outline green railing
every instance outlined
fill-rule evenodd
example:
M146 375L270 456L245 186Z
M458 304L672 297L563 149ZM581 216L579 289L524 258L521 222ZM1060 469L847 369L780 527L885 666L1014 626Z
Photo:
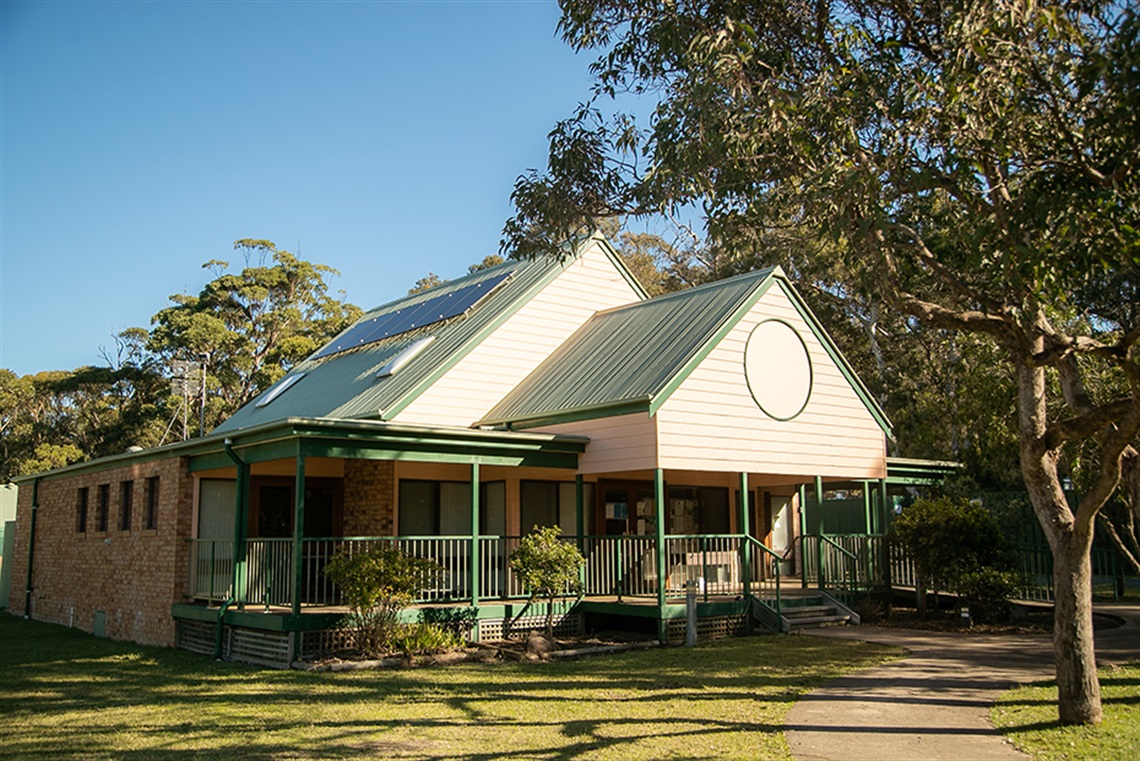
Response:
M471 536L448 536L307 538L302 540L299 585L292 538L256 538L245 541L243 593L236 604L275 607L289 607L296 596L303 607L343 605L339 590L323 573L329 561L338 552L356 553L378 545L437 561L444 569L437 587L424 592L416 602L449 602L471 600ZM782 558L757 541L742 535L670 535L665 538L665 594L672 599L684 595L687 583L694 582L702 595L738 595L744 592L748 582L758 586L779 577ZM581 577L583 594L594 597L655 597L658 589L657 540L643 536L565 536L563 540L578 545L586 561ZM218 603L233 597L235 557L232 540L191 540L188 596ZM519 599L527 595L509 565L510 553L518 546L519 536L481 536L479 541L479 599ZM750 564L748 556L756 546L770 562Z
M1054 597L1053 556L1049 547L1035 546L1019 546L1018 551L1024 583L1021 593L1021 599L1037 601L1052 602ZM1116 550L1112 548L1102 548L1094 547L1090 553L1092 593L1094 597L1119 599L1117 580L1121 570Z
M782 594L781 590L782 568L787 561L783 555L773 550L749 535L742 547L742 552L747 548L750 571L748 590L757 617L772 629L780 633L784 630L782 611Z
M887 537L880 535L813 535L800 536L800 564L801 580L804 587L813 586L850 601L860 595L875 591L885 591L892 582L892 568Z

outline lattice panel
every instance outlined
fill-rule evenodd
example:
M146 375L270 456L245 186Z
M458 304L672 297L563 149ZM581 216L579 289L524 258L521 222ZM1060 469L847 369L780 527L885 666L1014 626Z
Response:
M277 632L266 632L250 629L234 628L228 653L228 657L233 660L280 668L289 668L289 634Z
M579 614L568 614L561 617L555 616L554 625L555 636L575 636L581 634L583 625L582 619ZM502 639L505 626L509 623L509 619L486 619L478 621L480 640L493 640ZM511 626L512 635L518 636L532 630L544 631L545 627L545 616L528 616L520 619Z
M176 646L181 649L204 655L213 655L215 639L215 627L207 622L179 620L176 623Z
M328 654L350 650L353 646L354 632L346 629L333 629L329 630L313 631L300 633L301 638L300 658L304 660L312 660Z
M698 639L717 639L746 634L745 619L741 616L716 616L697 618L697 631ZM683 619L672 619L668 620L667 635L670 642L684 641L687 637L687 621Z

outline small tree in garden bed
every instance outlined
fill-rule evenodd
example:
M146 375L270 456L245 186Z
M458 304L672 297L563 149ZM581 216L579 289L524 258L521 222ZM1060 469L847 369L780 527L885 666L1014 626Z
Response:
M388 651L400 627L399 616L401 610L411 604L424 590L434 586L444 571L440 565L429 559L411 557L396 549L384 547L373 547L356 553L346 547L336 553L325 568L324 574L341 589L345 603L350 607L350 626L356 631L356 646L366 654L375 656Z
M553 607L556 598L579 594L582 589L578 571L586 562L576 546L561 540L561 529L557 527L541 527L535 526L530 534L522 538L519 545L510 555L510 566L530 595L527 604L514 620L518 620L536 599L543 598L547 599L546 636L553 640Z
M995 518L983 507L968 501L940 497L933 499L918 499L895 519L893 529L896 538L903 546L915 565L920 613L924 612L924 592L928 585L957 593L981 620L1000 618L1009 611L1005 600L1017 592L1017 576L1013 572L1012 551Z

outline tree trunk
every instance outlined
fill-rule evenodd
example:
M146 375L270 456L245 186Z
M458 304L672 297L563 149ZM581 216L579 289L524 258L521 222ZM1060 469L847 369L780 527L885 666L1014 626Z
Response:
M1091 568L1090 553L1092 532L1071 532L1061 537L1054 552L1054 639L1056 680L1058 687L1059 717L1062 724L1098 724L1102 718L1101 699L1095 659L1091 592Z
M1059 719L1064 724L1098 724L1102 717L1100 694L1095 658L1092 618L1090 553L1095 513L1079 516L1074 515L1062 490L1057 470L1057 453L1045 446L1046 415L1045 376L1043 369L1019 365L1018 375L1021 471L1036 515L1048 539L1054 560L1054 655L1058 696Z

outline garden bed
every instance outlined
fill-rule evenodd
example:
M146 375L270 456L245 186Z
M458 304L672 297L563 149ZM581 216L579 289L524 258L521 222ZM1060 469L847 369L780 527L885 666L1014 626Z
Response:
M647 639L621 632L611 632L598 635L555 639L552 647L544 636L533 634L525 639L496 640L476 644L462 649L432 654L393 654L380 658L370 658L359 652L344 651L313 661L297 661L292 664L293 669L308 671L350 671L389 668L409 668L446 665L468 662L482 663L565 660L637 650L659 646L657 639Z

